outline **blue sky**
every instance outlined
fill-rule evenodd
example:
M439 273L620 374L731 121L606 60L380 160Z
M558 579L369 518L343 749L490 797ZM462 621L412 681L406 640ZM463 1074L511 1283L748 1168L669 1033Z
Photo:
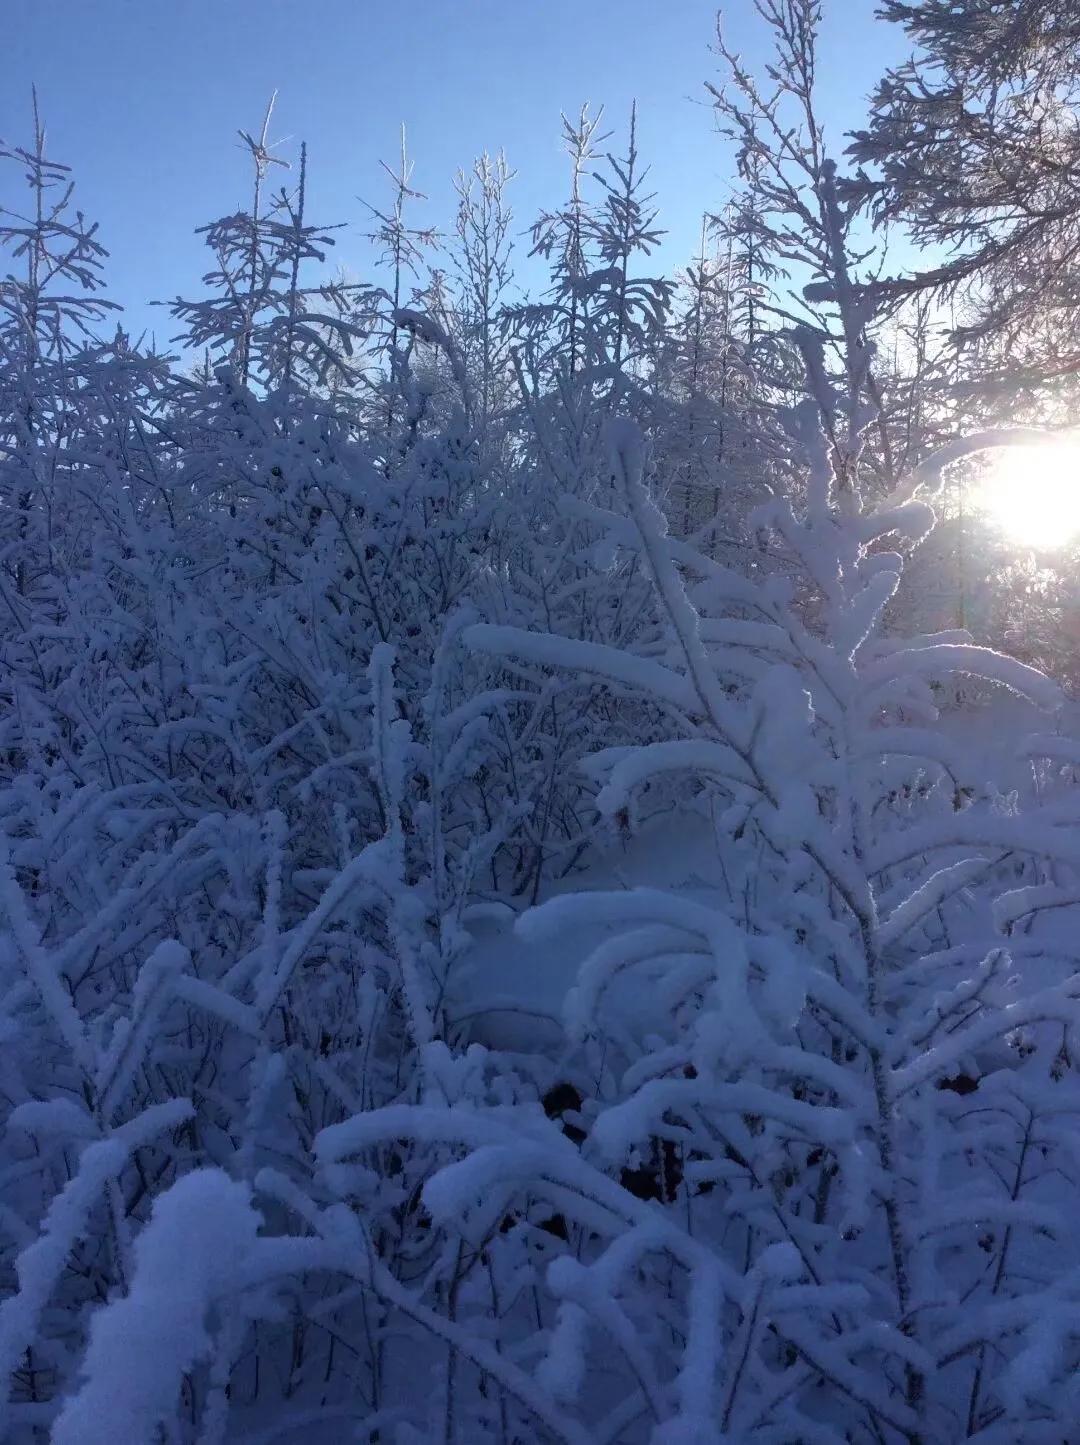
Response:
M680 266L694 250L702 210L720 208L730 185L729 154L714 132L703 83L719 72L708 48L716 28L714 0L4 0L5 44L0 64L0 137L13 142L30 138L30 82L37 84L53 157L73 166L81 207L101 223L113 298L125 304L132 329L153 325L160 340L172 334L174 323L148 300L197 293L207 254L194 227L240 206L247 194L247 169L235 139L238 128L257 128L270 91L279 90L274 134L288 140L279 153L293 157L306 139L310 154L309 218L322 222L346 221L334 257L359 275L370 273L362 198L382 200L378 159L393 159L403 121L416 159L415 183L431 198L415 215L427 225L450 220L452 173L481 150L502 147L519 174L512 191L517 228L524 231L541 206L555 204L564 195L566 168L559 146L559 111L604 103L607 122L621 129L635 97L639 108L639 138L668 232L660 264ZM903 53L902 36L873 17L874 0L828 0L820 69L821 112L838 150L842 132L861 118L866 96L883 66ZM732 0L725 8L726 35L751 63L766 57L765 33L750 0ZM17 196L11 173L0 176L0 204Z

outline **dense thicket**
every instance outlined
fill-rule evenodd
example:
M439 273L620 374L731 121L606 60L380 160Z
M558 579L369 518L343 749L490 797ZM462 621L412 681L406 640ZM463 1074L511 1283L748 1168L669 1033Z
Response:
M359 283L331 268L335 229L308 216L306 151L286 174L266 120L249 134L250 201L202 230L211 258L201 296L174 299L177 355L153 355L114 325L101 247L37 121L28 147L3 152L27 181L25 210L0 224L0 751L0 1439L68 1444L272 1440L660 1442L1059 1442L1077 1416L1080 1310L1076 1196L1080 746L1055 721L1076 669L1067 577L1001 554L950 500L993 435L984 361L1010 351L1025 307L1060 300L1069 257L1034 290L1009 261L1031 246L983 186L988 126L1004 83L1024 186L1041 195L1047 96L1071 93L1078 50L1064 10L1023 3L889 5L948 78L935 98L916 64L886 81L856 155L872 172L841 178L814 108L815 0L761 0L776 59L760 80L721 44L716 115L737 146L735 201L703 222L701 251L676 279L651 274L660 225L632 117L618 140L588 110L564 122L568 191L521 241L506 159L485 155L457 177L454 226L440 237L424 224L405 143L371 223L382 268ZM1000 792L956 711L957 685L980 700L1019 693L1048 718L1018 749L1035 787ZM863 237L870 212L970 246L964 262L887 286ZM1014 419L1059 420L1068 401L1018 348ZM537 980L577 948L588 956L556 1017L540 1004ZM953 347L940 299L962 281L979 347ZM513 287L515 245L547 263L549 284L526 300ZM647 882L629 887L610 862L637 847ZM1058 247L1065 223L1041 217L1037 246ZM979 39L991 19L1009 40L991 54ZM968 191L947 191L960 153Z

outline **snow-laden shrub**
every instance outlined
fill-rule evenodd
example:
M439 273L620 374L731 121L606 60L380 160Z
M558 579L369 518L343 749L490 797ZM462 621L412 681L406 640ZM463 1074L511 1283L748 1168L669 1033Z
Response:
M810 106L814 5L767 7L791 39L775 97L751 108L739 232L767 257L740 271L748 333L731 353L730 296L672 347L669 284L633 273L657 237L632 138L587 197L595 124L568 126L572 195L534 234L554 281L542 303L495 316L508 280L506 173L477 172L485 201L462 199L468 297L455 311L443 277L418 284L431 234L413 225L406 153L377 232L393 278L385 287L307 284L330 236L304 218L304 188L267 200L270 142L244 135L256 172L251 209L208 227L211 296L173 309L212 360L189 375L117 338L92 341L100 244L65 204L0 230L26 267L0 284L0 1335L0 1435L13 1441L359 1439L603 1442L1056 1440L1075 1413L1075 948L1066 931L1080 897L1071 742L1040 735L1023 744L1044 794L1033 812L994 787L968 740L937 717L938 688L957 674L1055 706L1047 679L956 634L898 637L883 622L910 550L933 520L917 495L946 457L898 481L877 458L873 508L862 495L866 433L877 417L869 337L875 293L848 274L849 226ZM554 966L577 930L603 933L565 1002L563 1038L520 1052L474 1042L469 930L545 898L516 927ZM660 810L672 837L708 826L712 890L568 889L604 832L624 839ZM759 336L762 265L790 253L814 270L812 328ZM17 156L37 190L67 185L38 142ZM803 131L777 118L791 94L806 104Z
M437 1037L416 974L414 893L385 889L416 1087L389 1105L373 1097L313 1138L314 1173L300 1159L248 1176L270 1235L255 1247L236 1239L237 1265L206 1285L182 1344L184 1365L231 1349L243 1381L242 1338L252 1318L280 1316L291 1278L328 1280L321 1304L292 1305L302 1355L322 1326L372 1344L325 1377L322 1404L405 1430L403 1437L584 1440L1049 1438L1072 1407L1072 1089L1069 1066L1080 986L1065 949L1015 930L1037 910L1074 901L1079 855L1064 811L1029 819L974 786L966 757L934 729L930 678L973 672L1053 706L1057 691L1036 672L953 637L884 641L875 624L898 580L899 558L870 548L883 533L923 524L921 503L873 514L838 509L821 449L804 516L778 505L769 520L817 590L809 616L774 582L754 585L669 540L643 483L644 446L631 424L611 428L612 465L668 620L665 649L650 657L483 624L470 629L468 643L533 667L586 671L607 688L638 690L662 704L672 736L642 748L597 755L601 811L618 818L638 792L677 769L697 779L730 883L721 907L650 889L566 895L522 916L520 928L534 938L605 918L612 927L567 1002L568 1071L580 1082L556 1122L532 1100L543 1075L475 1047L455 1057ZM171 1207L137 1253L130 1295L107 1308L90 1342L87 1379L62 1419L79 1420L119 1366L106 1347L160 1265L150 1240L167 1235ZM649 1029L613 1031L604 1003L612 991L648 991ZM407 755L385 708L381 775L390 819ZM386 840L347 878L376 887L402 843L392 820ZM667 1173L653 1200L642 1199L641 1165L659 1156ZM406 1359L431 1383L419 1401L409 1394ZM816 407L799 414L807 451L815 451ZM274 1056L263 1053L260 1096L270 1097ZM611 516L617 540L634 546L626 521ZM1014 978L1033 959L1043 982ZM268 1162L276 1144L263 1132L256 1145ZM200 1413L218 1419L213 1391Z

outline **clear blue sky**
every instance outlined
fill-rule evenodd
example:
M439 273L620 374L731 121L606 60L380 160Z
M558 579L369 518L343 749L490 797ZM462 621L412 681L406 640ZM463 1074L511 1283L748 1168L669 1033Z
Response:
M73 166L80 206L101 223L101 237L110 251L110 291L127 309L131 329L154 325L161 340L173 333L172 319L147 301L197 293L208 255L193 229L245 202L248 174L235 132L258 127L270 91L279 90L275 135L292 139L278 153L294 157L303 138L310 153L309 218L350 223L339 235L335 258L362 276L370 272L360 197L381 200L379 157L393 158L402 121L417 162L414 182L431 198L416 217L439 226L451 217L451 176L481 150L503 147L519 175L512 192L519 230L565 194L566 167L559 146L559 111L604 103L608 123L621 126L635 97L639 107L639 137L669 234L660 263L671 269L693 253L702 210L721 207L730 181L729 154L714 132L702 85L718 71L708 48L716 26L714 0L4 0L4 45L0 54L0 138L26 142L30 134L30 85L37 84L53 157ZM902 37L873 17L874 0L828 0L820 69L822 114L838 150L843 130L860 120L866 96L884 65L902 52ZM750 0L728 0L725 33L752 64L766 56L765 33ZM15 174L0 175L0 204L16 199Z

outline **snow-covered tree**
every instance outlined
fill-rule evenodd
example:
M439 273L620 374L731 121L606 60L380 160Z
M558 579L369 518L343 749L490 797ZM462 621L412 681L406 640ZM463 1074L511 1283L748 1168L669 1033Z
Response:
M301 272L311 262L322 263L334 241L330 228L311 225L306 217L306 147L301 147L298 185L294 195L284 188L267 196L271 167L288 167L268 138L274 105L272 97L257 138L243 129L239 134L252 162L252 193L250 209L222 217L201 229L206 244L213 254L216 266L203 278L212 295L194 300L176 298L169 307L183 329L174 340L232 364L242 385L257 384L272 389L301 379L325 387L352 378L351 358L356 340L365 334L355 321L367 298L367 289L330 280L314 285L301 285Z

